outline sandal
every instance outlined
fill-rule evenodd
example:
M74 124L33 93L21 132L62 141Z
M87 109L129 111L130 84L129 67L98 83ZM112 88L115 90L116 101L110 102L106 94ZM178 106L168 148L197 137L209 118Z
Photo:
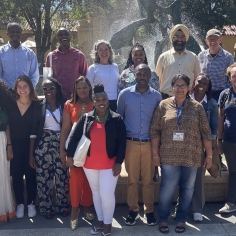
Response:
M185 226L176 226L175 231L177 233L183 233L185 230Z
M169 228L166 224L165 226L159 226L159 230L160 232L165 234L168 233L169 233Z
M93 229L90 230L90 234L95 235L100 234L101 230L103 230L103 228L101 227L97 227L93 226Z
M89 221L93 221L95 219L95 215L92 213L84 213L85 215L85 219Z
M112 234L110 233L104 234L106 233L102 232L102 236L107 236Z
M53 213L49 212L45 214L44 213L44 217L49 220L50 219L54 218L53 217Z

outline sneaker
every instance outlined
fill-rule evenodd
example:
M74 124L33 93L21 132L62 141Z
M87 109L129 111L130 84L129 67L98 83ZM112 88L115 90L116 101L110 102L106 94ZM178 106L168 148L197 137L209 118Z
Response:
M176 212L175 212L171 215L172 217L172 218L176 219Z
M221 213L228 213L236 211L236 205L228 202L224 204L226 205L218 211Z
M19 204L18 206L17 204L16 217L19 218L23 218L24 216L24 205L23 204Z
M32 203L28 205L28 217L31 218L35 217L36 216L36 212L35 205Z
M195 222L199 222L203 221L203 218L201 213L193 213L193 218Z
M147 223L149 226L152 226L157 224L157 222L155 217L153 213L154 212L149 212L151 213L146 213Z
M227 167L221 160L221 171L227 171Z
M137 212L135 212L131 210L130 209L128 217L126 218L125 223L126 225L130 225L130 226L135 224L136 223L136 219L140 218L139 217L139 213Z

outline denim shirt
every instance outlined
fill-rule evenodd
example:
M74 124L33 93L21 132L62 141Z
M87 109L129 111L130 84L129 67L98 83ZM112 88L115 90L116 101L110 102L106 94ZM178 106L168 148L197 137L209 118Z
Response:
M212 98L207 101L207 99L204 99L200 102L204 108L205 112L206 112L210 127L211 128L212 140L216 140L217 135L218 123L218 106L216 100L215 100ZM193 94L191 97L193 99L195 99Z

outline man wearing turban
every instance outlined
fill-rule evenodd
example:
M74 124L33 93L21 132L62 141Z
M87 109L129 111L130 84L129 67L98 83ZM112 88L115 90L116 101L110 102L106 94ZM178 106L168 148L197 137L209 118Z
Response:
M189 38L189 29L185 25L181 24L176 24L170 31L169 36L173 46L171 49L161 54L159 58L156 67L156 72L159 77L160 89L161 94L163 99L165 99L173 95L171 84L172 78L177 74L184 74L188 76L192 82L196 76L200 73L200 67L197 55L190 51L186 50L186 43Z

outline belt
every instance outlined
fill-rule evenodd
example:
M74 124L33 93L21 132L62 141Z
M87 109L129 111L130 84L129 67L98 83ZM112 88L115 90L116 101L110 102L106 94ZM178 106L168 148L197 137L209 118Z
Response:
M150 142L150 139L143 139L143 140L136 138L131 138L127 137L128 141L129 140L140 142Z

